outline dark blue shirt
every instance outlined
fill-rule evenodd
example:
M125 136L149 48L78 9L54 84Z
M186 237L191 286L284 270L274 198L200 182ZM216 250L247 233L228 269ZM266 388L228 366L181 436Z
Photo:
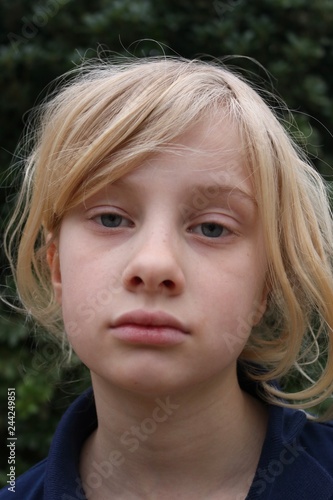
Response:
M325 423L318 423L308 420L304 412L269 405L269 420L267 432L255 477L249 488L247 500L261 499L278 500L333 500L333 422ZM61 420L54 436L47 458L30 469L16 480L15 493L8 490L9 485L0 491L0 500L86 500L79 474L79 458L83 442L97 426L96 412L92 390L88 390L77 399L68 409Z

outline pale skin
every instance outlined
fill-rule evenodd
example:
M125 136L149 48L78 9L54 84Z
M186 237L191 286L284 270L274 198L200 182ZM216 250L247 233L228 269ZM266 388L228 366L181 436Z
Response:
M91 372L99 426L87 440L81 454L80 472L88 499L159 500L180 498L187 500L244 499L250 487L261 452L267 425L267 412L265 406L240 389L236 373L236 364L253 326L259 322L266 305L266 260L262 230L251 182L236 132L228 122L216 125L204 120L175 141L177 154L160 153L112 185L107 186L68 214L63 220L59 234L50 248L48 258L56 297L61 305L69 339L75 351ZM135 311L159 315L166 313L178 322L168 329L132 324L130 320L119 326L122 316ZM119 452L107 474L92 484L93 464L110 463L110 453L115 450ZM157 404L156 400L171 403L171 410ZM230 345L230 336L236 340Z

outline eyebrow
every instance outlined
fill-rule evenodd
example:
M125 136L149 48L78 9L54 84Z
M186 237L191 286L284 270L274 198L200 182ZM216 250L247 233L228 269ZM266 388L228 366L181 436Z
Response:
M225 183L216 178L216 180L205 182L205 180L199 181L193 184L189 185L189 193L196 193L199 195L204 196L206 200L212 201L220 197L228 198L230 196L235 195L246 202L250 203L256 209L258 205L256 199L253 195L244 189L238 184ZM114 182L110 184L110 187L136 189L135 183L133 183L130 179L121 177Z
M239 197L243 198L248 201L257 206L256 198L250 193L243 189L237 185L227 184L219 184L217 182L213 184L199 183L191 185L191 190L202 194L208 198L211 197L212 200L220 195L230 196L234 194ZM216 191L216 195L212 194Z

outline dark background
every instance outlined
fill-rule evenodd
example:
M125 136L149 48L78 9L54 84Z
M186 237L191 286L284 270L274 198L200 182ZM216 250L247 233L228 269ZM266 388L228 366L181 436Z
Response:
M0 0L0 196L1 232L12 206L17 186L17 168L8 169L18 160L14 153L29 111L45 93L44 89L53 79L80 62L83 56L88 59L99 54L106 58L108 52L134 55L138 57L162 54L179 54L186 57L206 57L245 56L228 58L228 64L241 68L254 83L283 97L294 113L294 118L301 132L289 121L288 127L307 150L315 166L327 180L331 181L333 158L332 136L329 131L333 131L333 2L329 0L233 0L93 0ZM59 349L52 341L4 305L0 303L0 486L5 484L8 470L6 441L7 433L7 387L16 388L16 470L17 476L45 456L57 422L71 400L90 383L86 371L75 357L71 368L59 363ZM2 294L8 294L11 288L11 280L6 270L7 265L2 252L0 257Z

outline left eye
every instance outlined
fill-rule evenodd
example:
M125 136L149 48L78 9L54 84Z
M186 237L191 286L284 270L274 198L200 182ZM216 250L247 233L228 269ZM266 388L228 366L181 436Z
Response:
M111 228L115 228L126 225L129 225L129 221L122 216L118 214L114 213L104 213L95 218L101 223L99 224L103 225L105 227Z
M198 225L191 229L191 232L199 234L201 234L206 237L213 238L217 238L221 236L226 236L231 233L230 232L226 227L217 223L211 222L206 222L208 223L203 223Z

